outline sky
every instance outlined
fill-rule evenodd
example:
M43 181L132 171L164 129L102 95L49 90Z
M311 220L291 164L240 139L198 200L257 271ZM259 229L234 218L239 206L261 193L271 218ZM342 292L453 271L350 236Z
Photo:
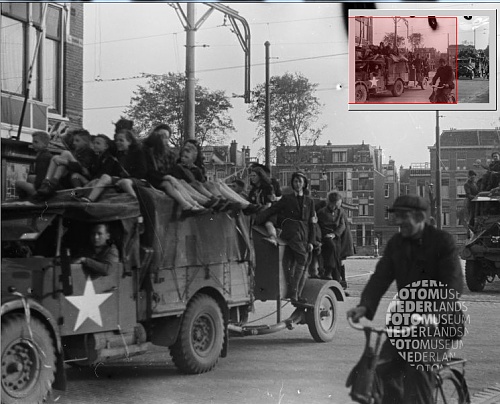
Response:
M348 111L347 64L347 37L341 16L341 5L337 3L226 3L249 22L251 34L251 88L265 81L265 42L270 41L270 75L299 72L318 85L316 94L323 107L316 126L327 125L317 144L359 144L363 142L383 149L385 163L392 157L397 166L430 161L428 147L434 145L436 120L434 111ZM163 74L169 72L185 72L185 33L174 9L166 3L84 3L84 126L92 133L113 134L113 125L123 113L138 85L146 85L146 79L141 78L142 73ZM196 33L196 77L201 85L213 90L222 90L230 97L233 107L230 113L236 129L228 138L226 143L236 139L240 151L242 146L250 146L252 156L256 155L264 141L254 141L257 126L248 120L247 105L240 96L244 93L244 55L236 36L220 12L214 11ZM439 124L441 129L492 129L500 126L500 113L495 111L483 112L446 111L440 114ZM427 3L427 9L446 9L452 15L454 9L469 9L474 16L474 10L498 9L499 4L449 3ZM379 9L401 9L422 8L422 4L402 3L379 3ZM490 36L481 33L485 26L475 20L477 48L484 48L482 41ZM465 23L461 23L462 38L473 41L472 31ZM209 7L200 2L196 7L198 20ZM435 41L428 33L424 43Z

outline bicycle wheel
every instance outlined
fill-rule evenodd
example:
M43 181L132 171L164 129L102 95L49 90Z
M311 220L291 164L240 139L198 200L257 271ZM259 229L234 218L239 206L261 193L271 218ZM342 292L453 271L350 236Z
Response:
M434 404L467 404L466 397L465 393L460 382L457 378L452 372L449 368L446 368L439 371L440 372L436 375L437 381L437 386L434 395Z

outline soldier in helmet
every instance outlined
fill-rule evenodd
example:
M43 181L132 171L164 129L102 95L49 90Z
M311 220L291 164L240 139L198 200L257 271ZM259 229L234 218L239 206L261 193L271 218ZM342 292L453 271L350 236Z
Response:
M293 257L289 270L289 296L292 301L306 302L299 296L306 281L306 266L308 255L312 250L315 234L314 229L314 225L317 221L313 200L306 195L308 184L308 180L305 174L300 171L292 173L291 182L293 193L285 195L273 205L258 215L257 220L258 223L263 223L272 215L277 214L278 218L278 224L282 229L280 236L287 244L286 248L288 253Z

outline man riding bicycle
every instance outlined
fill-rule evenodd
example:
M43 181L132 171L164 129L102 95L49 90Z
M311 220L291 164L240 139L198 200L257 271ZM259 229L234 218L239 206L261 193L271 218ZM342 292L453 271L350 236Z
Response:
M359 305L346 313L356 323L363 317L372 320L382 297L395 279L398 291L409 284L423 280L434 280L442 283L461 294L463 289L463 275L454 240L450 234L426 223L427 201L419 196L405 195L397 198L389 211L394 213L395 224L399 226L399 232L392 237L387 244L382 257L363 291ZM419 370L404 360L390 342L386 340L382 348L376 372L378 380L382 380L383 404L431 404L433 386L430 371Z
M453 69L449 66L447 64L445 59L441 58L439 61L440 66L437 71L432 80L432 85L434 85L439 77L440 82L439 83L441 88L437 88L436 101L434 102L441 103L448 103L448 96L455 87L454 82L454 78Z

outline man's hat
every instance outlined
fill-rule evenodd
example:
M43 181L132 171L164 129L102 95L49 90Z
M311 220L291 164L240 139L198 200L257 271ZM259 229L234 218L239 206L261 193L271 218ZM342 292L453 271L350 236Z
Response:
M468 176L475 176L477 175L475 171L471 170L468 171Z
M420 211L424 211L428 210L429 206L428 202L424 198L414 195L405 195L397 197L392 207L388 209L389 212L402 211L414 211L412 210Z

